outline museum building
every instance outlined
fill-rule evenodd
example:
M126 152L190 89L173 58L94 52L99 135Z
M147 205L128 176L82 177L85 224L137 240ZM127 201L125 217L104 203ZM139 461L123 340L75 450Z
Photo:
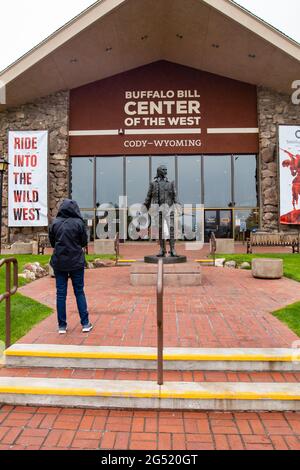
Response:
M239 238L243 231L249 232L256 228L271 230L279 230L279 194L278 125L300 126L300 106L297 102L297 85L295 81L300 79L300 45L229 0L103 0L97 2L0 74L0 83L5 85L6 99L0 106L0 155L8 154L8 131L49 131L48 170L43 177L48 183L48 210L54 217L63 198L70 197L77 200L90 230L91 239L97 237L97 227L102 215L98 208L106 203L120 211L120 197L127 197L128 206L144 202L149 183L155 177L157 166L167 165L169 178L175 181L180 203L191 205L194 212L199 205L204 205L205 234L214 231L218 237ZM4 185L4 240L31 239L39 232L45 231L44 227L8 227L7 178Z

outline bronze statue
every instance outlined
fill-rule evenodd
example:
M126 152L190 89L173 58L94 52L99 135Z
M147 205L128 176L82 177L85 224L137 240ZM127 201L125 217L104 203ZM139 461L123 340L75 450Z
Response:
M167 218L163 210L159 210L159 222L158 220L159 229L160 253L156 256L161 258L166 256L166 239L164 235L164 227L166 223L169 231L170 255L172 257L178 257L175 248L175 230L174 223L175 219L174 206L178 203L175 183L168 180L166 166L160 166L157 170L157 175L153 182L151 183L146 200L144 204L149 211L151 205L156 205L160 208L165 206L173 208Z

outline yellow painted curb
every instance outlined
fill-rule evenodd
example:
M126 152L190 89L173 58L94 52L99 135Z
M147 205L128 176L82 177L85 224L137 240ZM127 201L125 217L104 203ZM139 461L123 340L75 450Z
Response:
M147 398L160 398L159 390L151 392L132 391L130 392L122 391L124 392L116 392L112 391L106 392L98 392L94 389L80 389L72 388L58 389L45 387L32 388L34 387L0 387L0 394L30 395L38 395L65 396L106 397Z
M96 353L70 352L66 353L58 352L28 351L23 351L19 350L17 351L5 351L5 355L9 357L36 357L73 359L71 358L82 359L113 359L136 360L142 360L157 361L157 354L137 354L112 352L106 353ZM233 362L294 362L294 356L281 356L245 355L187 355L165 354L164 357L164 361L191 361L208 362L212 361Z
M69 353L51 352L33 351L35 352L25 351L8 351L4 353L6 356L15 357L33 357L56 358L62 358L69 359L67 358L85 359L109 359L144 360L157 360L157 355L134 355L127 353Z
M98 397L143 398L175 399L198 400L269 400L292 401L300 401L300 395L288 395L280 393L268 393L240 392L236 393L232 392L220 393L211 391L205 392L195 392L165 391L154 390L150 392L144 392L136 390L132 391L123 391L116 392L112 391L108 392L99 392L94 389L81 389L71 388L59 389L44 387L35 388L31 387L0 387L0 394L30 395L69 396Z
M209 259L204 259L202 260L195 260L195 262L200 263L214 263L214 261Z
M135 263L138 261L136 260L118 260L118 263Z
M232 400L261 400L266 399L273 400L296 401L300 401L300 395L287 395L280 393L271 393L261 394L253 392L241 392L237 393L231 392L224 393L212 392L173 392L165 392L161 391L160 398L165 399L169 398L176 399L209 399Z

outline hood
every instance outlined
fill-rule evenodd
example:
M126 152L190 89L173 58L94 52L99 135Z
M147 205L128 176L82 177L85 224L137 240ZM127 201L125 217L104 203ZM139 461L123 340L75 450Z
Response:
M60 218L79 218L83 220L80 211L79 207L76 201L70 200L71 199L66 199L61 205L58 212L57 217Z

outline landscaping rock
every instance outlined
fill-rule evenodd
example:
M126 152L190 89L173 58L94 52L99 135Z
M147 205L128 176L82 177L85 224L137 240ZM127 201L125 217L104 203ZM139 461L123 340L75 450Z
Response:
M114 267L115 265L115 261L111 260L104 260L103 262L106 268L107 267Z
M106 267L103 260L99 259L97 259L92 262L94 263L92 263L95 269L102 268Z
M34 281L36 280L36 276L35 273L27 270L26 269L23 273L25 279L29 281Z
M240 269L247 270L251 269L251 267L250 263L246 262L243 262L240 267Z
M26 264L24 267L24 271L29 271L35 273L36 273L37 269L37 267L35 263L28 263L30 264Z
M92 262L88 262L86 266L87 269L95 269L95 267L93 263Z
M238 264L234 261L227 261L225 264L225 268L227 268L236 269L237 265Z
M95 269L102 268L112 267L115 266L115 262L113 260L109 260L97 259L93 262L93 265Z
M47 276L48 274L46 270L44 268L40 267L38 268L37 269L37 270L35 274L37 279L39 279Z
M24 273L28 271L29 272L34 274L36 280L44 277L48 275L48 274L47 270L42 267L39 262L34 262L36 263L30 263L24 266Z
M215 262L215 267L222 267L223 269L224 265L225 261L226 261L225 258L221 259L216 259Z

